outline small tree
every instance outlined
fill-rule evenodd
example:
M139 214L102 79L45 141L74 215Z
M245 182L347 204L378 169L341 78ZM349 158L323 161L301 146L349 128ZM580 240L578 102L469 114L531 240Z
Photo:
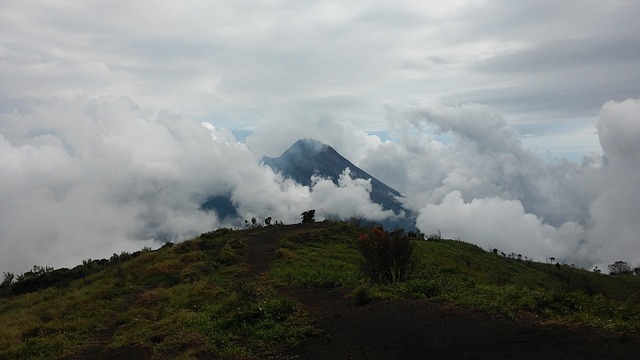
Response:
M627 262L623 261L617 261L612 264L608 265L610 275L629 275L633 274L631 267Z
M314 209L303 212L301 215L302 217L302 223L314 223L315 221L315 214L316 210Z
M414 245L411 241L412 237L408 236L403 229L397 229L389 233L381 227L376 227L371 231L361 235L358 239L358 247L363 257L361 264L361 268L366 275L375 283L385 283L402 282L408 280L415 267L416 263L414 255Z
M15 275L13 273L9 272L5 272L4 275L4 279L1 285L7 285L7 286L12 284L14 279L15 279Z

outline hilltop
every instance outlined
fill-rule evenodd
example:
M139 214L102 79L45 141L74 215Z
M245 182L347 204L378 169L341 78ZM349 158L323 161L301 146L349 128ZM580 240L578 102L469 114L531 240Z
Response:
M524 358L633 358L640 350L640 276L606 276L563 265L544 264L504 257L461 241L437 239L413 241L419 265L409 282L373 286L359 269L361 259L355 239L368 229L349 223L327 222L258 227L244 230L219 229L178 244L131 254L124 253L103 261L88 261L61 275L39 290L13 294L5 285L0 302L0 358L116 359L124 357L146 359L270 358L301 359Z

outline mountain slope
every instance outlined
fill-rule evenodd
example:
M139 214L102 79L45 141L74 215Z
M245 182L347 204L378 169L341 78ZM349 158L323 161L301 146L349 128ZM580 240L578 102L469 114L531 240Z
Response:
M346 358L359 359L382 358L552 358L635 358L640 350L639 323L640 276L607 276L569 267L506 258L461 241L415 241L415 252L421 264L410 281L400 284L371 286L359 268L360 258L355 240L366 229L347 223L325 222L256 228L239 231L220 229L176 245L79 265L84 277L25 294L12 295L9 287L0 290L0 359L105 359L128 358L148 359L199 358L251 359L258 358ZM623 332L617 335L605 329Z
M311 176L318 175L331 178L337 185L338 178L345 168L350 168L351 178L371 179L372 190L370 196L372 201L379 204L386 210L390 210L399 215L405 213L405 222L408 227L413 228L412 214L404 207L398 199L402 197L400 193L358 167L345 158L330 146L313 139L303 139L298 141L277 158L264 157L263 162L274 170L304 185L311 185Z

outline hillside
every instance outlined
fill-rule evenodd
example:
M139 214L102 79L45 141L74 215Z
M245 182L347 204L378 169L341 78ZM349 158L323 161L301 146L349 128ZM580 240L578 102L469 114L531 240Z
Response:
M334 358L338 359L477 358L632 358L640 351L640 277L597 274L563 265L554 265L507 258L460 241L434 239L413 242L419 265L409 282L372 286L359 269L360 258L355 239L366 230L350 223L325 222L238 230L220 229L179 244L132 254L121 254L104 261L88 261L48 282L45 288L13 295L11 287L3 286L0 301L0 359L108 359L129 358L152 359L266 358L307 359Z

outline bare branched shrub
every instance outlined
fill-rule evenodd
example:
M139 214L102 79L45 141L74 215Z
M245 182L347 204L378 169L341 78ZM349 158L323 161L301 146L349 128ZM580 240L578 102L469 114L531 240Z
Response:
M377 227L369 232L362 234L358 239L358 247L363 257L361 267L365 274L375 283L387 283L402 282L408 280L415 267L416 263L414 255L414 245L411 241L413 238L407 235L403 229L397 229L390 232L385 231L382 227Z
M616 261L612 264L608 265L608 270L609 268L610 275L629 275L633 274L633 271L631 267L627 262L623 261Z

